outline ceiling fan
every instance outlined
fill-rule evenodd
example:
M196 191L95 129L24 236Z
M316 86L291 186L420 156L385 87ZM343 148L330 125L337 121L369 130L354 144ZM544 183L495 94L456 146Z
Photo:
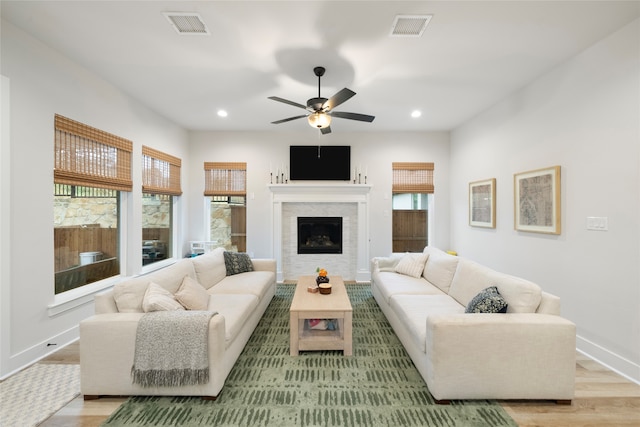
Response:
M269 99L284 103L307 110L307 114L295 116L271 122L273 124L278 124L306 117L310 126L317 128L324 134L332 133L330 126L332 117L354 120L369 122L374 120L374 116L356 113L332 111L335 108L357 94L346 87L339 91L329 99L321 97L320 93L321 79L325 72L325 68L319 66L314 68L314 72L318 79L318 97L309 99L306 106L289 100L274 96L268 97Z

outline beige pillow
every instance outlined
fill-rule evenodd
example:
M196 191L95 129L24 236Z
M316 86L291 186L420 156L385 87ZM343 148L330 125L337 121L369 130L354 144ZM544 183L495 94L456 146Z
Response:
M205 311L208 309L209 295L203 286L189 276L185 276L181 285L175 295L176 300L188 310L200 310Z
M184 310L184 308L174 297L170 292L155 283L151 282L149 284L142 302L142 307L144 312L161 311Z
M425 264L429 255L422 253L406 253L403 257L398 263L395 268L395 272L413 277L418 279L423 273Z

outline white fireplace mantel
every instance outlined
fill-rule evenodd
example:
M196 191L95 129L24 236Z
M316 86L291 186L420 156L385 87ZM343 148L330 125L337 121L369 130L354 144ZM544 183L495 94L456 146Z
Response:
M279 282L283 280L282 262L283 252L282 242L283 238L282 209L283 203L357 203L357 239L356 274L355 281L370 281L369 262L369 194L372 186L368 184L327 183L295 184L272 184L268 185L271 195L272 239L273 254L277 264L277 278Z

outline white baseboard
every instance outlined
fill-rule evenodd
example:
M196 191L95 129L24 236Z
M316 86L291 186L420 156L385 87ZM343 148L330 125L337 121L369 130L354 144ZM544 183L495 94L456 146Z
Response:
M1 377L0 380L3 380L29 366L50 355L56 351L78 340L79 338L79 327L75 326L33 346L10 357L8 364L10 371Z
M640 365L635 363L620 356L582 337L577 336L577 351L587 356L629 380L640 385Z

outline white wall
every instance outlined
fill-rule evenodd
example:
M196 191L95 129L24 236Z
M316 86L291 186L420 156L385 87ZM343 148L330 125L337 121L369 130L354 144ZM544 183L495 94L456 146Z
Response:
M2 21L1 36L3 91L3 107L5 98L5 86L10 87L9 112L3 111L2 163L4 167L6 153L10 153L11 168L2 170L3 203L2 207L3 241L5 237L5 218L10 215L10 247L2 244L2 263L0 347L0 378L77 338L79 321L94 313L92 298L69 301L67 306L74 308L53 315L48 307L61 299L54 296L53 189L53 162L54 114L60 114L133 141L134 145L133 168L134 191L127 197L126 212L127 228L134 231L127 234L125 261L128 275L138 273L141 267L141 145L147 145L181 158L188 164L188 133L162 117L145 108L112 85L55 52L6 21ZM181 235L186 223L186 215L182 214ZM6 274L5 266L10 266L10 273ZM183 188L187 189L186 181L183 177ZM10 212L5 211L8 202ZM11 129L7 136L5 129Z
M352 166L361 165L368 173L367 183L373 186L370 195L370 228L371 232L370 253L371 257L389 255L392 249L391 204L392 162L434 162L435 208L432 244L441 247L449 247L449 134L445 132L397 132L391 133L375 132L340 132L337 123L332 134L319 137L310 129L303 127L301 131L291 132L192 132L191 137L191 157L194 161L189 174L191 192L190 196L191 204L189 208L191 231L190 240L201 240L205 238L203 207L204 176L203 161L247 161L247 251L258 257L272 257L270 205L270 193L267 187L270 179L269 172L271 165L289 165L289 145L350 145Z
M461 255L489 265L495 269L532 279L548 291L561 297L563 315L576 323L578 330L578 348L640 382L640 69L640 26L637 20L542 77L452 133L451 160L451 242ZM513 210L513 173L555 165L561 165L562 215L562 234L555 236L514 231ZM495 177L497 181L497 226L494 230L468 227L468 182ZM591 216L608 217L609 231L587 231L586 218Z

